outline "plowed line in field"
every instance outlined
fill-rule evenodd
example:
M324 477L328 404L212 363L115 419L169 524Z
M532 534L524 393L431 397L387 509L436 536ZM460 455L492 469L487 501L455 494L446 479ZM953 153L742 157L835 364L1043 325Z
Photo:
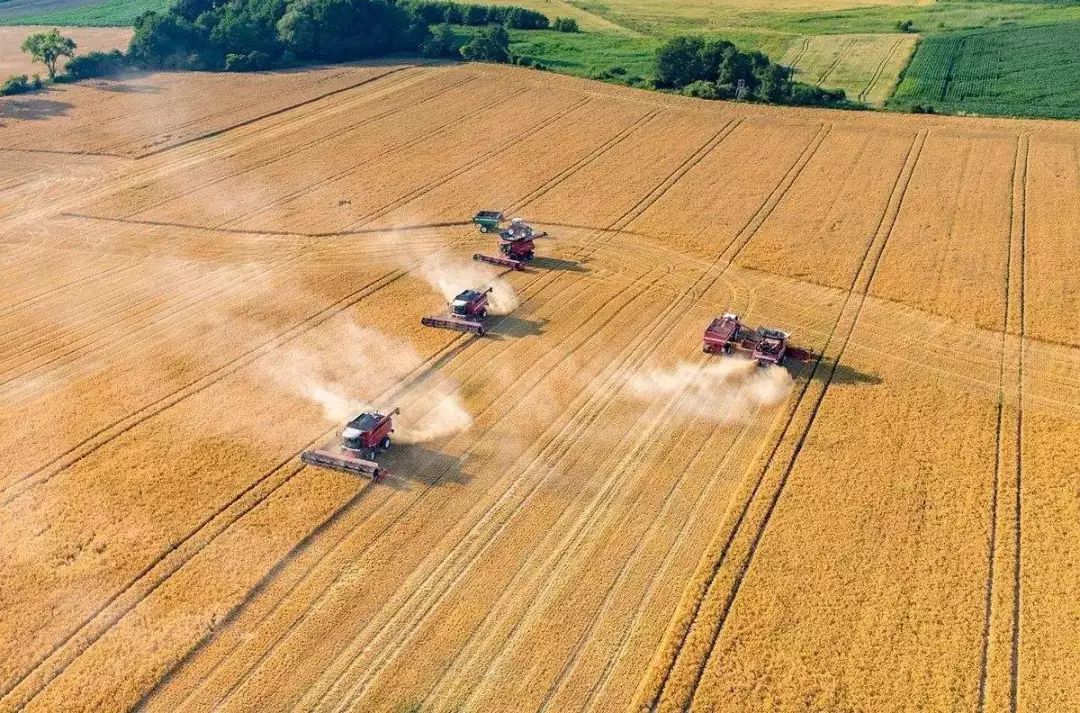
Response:
M191 118L178 124L159 126L152 134L132 138L143 143L138 149L143 151L145 156L165 153L181 145L178 141L169 142L169 138L191 127L202 127L222 117L241 114L251 108L266 103L259 100L259 95L253 95L252 100L226 107L222 110ZM113 116L108 118L109 123L119 120L140 125L145 121L141 117L149 115L155 120L176 110L176 105L181 104L180 112L185 114L189 100L181 96L178 101L161 106L154 106L129 116ZM134 141L130 138L106 145L107 148L123 151L127 151L126 156L134 161L144 156L135 153ZM348 74L350 70L335 73L317 81L318 84L332 82ZM293 109L319 101L318 96L298 102ZM338 90L330 90L323 99L330 98L336 94L348 91L349 87L343 87ZM373 81L389 75L386 71L380 74L368 77L368 81ZM205 134L199 134L188 139L187 143L196 143ZM399 69L420 69L423 65L414 64ZM240 125L231 127L227 126L219 131L226 133ZM284 108L278 112L286 112L289 108ZM248 121L259 121L257 117ZM276 114L267 114L270 118ZM77 130L69 133L78 134ZM160 148L151 149L152 145Z
M762 205L749 219L722 252L720 258L729 264L734 263L760 227L769 217L808 164L813 158L832 129L832 124L820 126L818 130L777 185L771 192ZM728 258L726 253L733 248L734 252Z
M537 200L545 195L568 178L599 157L605 154L637 131L641 127L651 122L653 118L662 113L662 109L656 109L645 114L630 125L599 146L579 161L554 177L549 181L539 188L508 207L503 213L515 213L522 207Z
M129 106L113 98L98 102L97 124L108 125L118 122L123 122L136 125L143 125L146 120L142 118L148 115L160 117L176 111L176 104L188 104L191 99L181 96L174 100L131 113ZM115 149L122 151L137 141L150 141L163 134L180 131L188 127L206 123L224 115L241 112L259 103L258 98L254 96L252 100L228 108L222 111L216 111L170 126L162 126L149 136L131 137L129 131L122 129L116 133L128 135L129 138L104 144L98 148L99 152ZM58 132L51 137L55 142L64 143L59 139L80 138L81 129L77 127L66 131ZM115 154L116 158L135 161L139 158L129 149L126 153ZM337 73L327 79L331 80L345 73ZM22 147L33 141L22 141ZM48 151L52 153L68 153L62 152ZM23 148L22 150L40 150Z
M405 70L415 68L416 64L397 67L372 77L367 78L347 86L329 91L319 95L293 104L234 124L157 149L137 155L135 159L142 159L171 151L201 141L217 137L243 127L249 126L263 120L284 114L298 108L313 104L330 97L347 92Z
M354 525L323 552L301 577L297 582L290 586L273 607L258 621L253 623L253 627L262 626L268 619L276 614L283 603L292 600L294 592L313 578L318 568L325 559L335 554L342 545L387 506L392 502L387 498L366 514L362 520ZM428 363L425 372L413 378L413 383L418 383L441 364L448 363L450 357L455 357L475 342L460 334L451 340L440 352L441 356ZM381 528L379 534L372 537L372 541L377 541L386 530L419 504L432 488L440 482L452 469L446 468L425 485L425 489L400 513L396 516L391 524ZM329 591L326 587L315 600L307 606L279 637L284 638L294 629L299 620L305 618ZM185 662L181 661L160 680L153 691L144 696L144 702L149 700L156 692L164 688ZM263 587L253 591L236 609L234 618L261 596L266 589ZM200 679L205 682L231 654L240 645L239 641L229 651L224 653L212 669ZM572 332L538 356L538 361L553 352L576 333ZM193 686L186 697L171 708L178 711L198 690L200 686ZM523 372L508 385L507 390L511 389L528 375L528 372ZM574 298L568 298L565 286L558 294L559 299L571 303ZM540 295L547 284L540 287L537 293L527 298L523 304L527 304ZM476 414L475 418L481 418L495 402ZM490 426L477 436L476 440L491 431L494 426ZM585 281L585 277L580 277L570 284L572 286ZM218 634L225 630L225 621L216 628ZM541 276L526 286L526 290L536 282L543 280ZM294 559L302 553L298 550L294 553L290 553L290 557ZM198 647L184 658L190 661ZM585 319L586 324L599 310ZM200 646L209 642L209 638L204 642L200 642ZM270 652L266 652L260 659L264 659ZM498 329L498 321L492 327ZM266 586L271 584L268 578ZM396 387L399 391L404 387ZM257 666L257 661L252 667ZM535 388L537 384L529 389Z
M744 443L749 429L743 425L739 430L734 441L719 465L694 500L689 516L684 521L659 565L655 567L645 590L641 595L635 608L633 617L623 629L614 652L609 652L604 667L592 686L580 710L589 710L597 696L602 692L615 667L625 654L633 633L637 630L658 585L667 573L676 554L683 544L691 525L697 522L707 498L727 474L727 467ZM630 559L624 564L617 577L605 592L603 604L577 642L560 673L550 686L549 692L542 704L539 713L549 710L553 701L567 679L576 668L596 628L607 614L617 591L638 561L645 544L655 539L660 528L670 523L672 497L687 475L694 470L711 438L719 430L715 428L683 470L665 498L663 505L645 536L636 545ZM757 408L748 421L756 419L761 409Z
M519 136L499 143L493 148L480 154L476 157L438 180L424 187L415 190L396 200L386 207L369 213L347 225L346 230L352 229L380 218L428 193L504 152L524 140L530 138L553 125L592 101L587 96L572 104L567 108L543 120Z
M694 597L691 616L675 635L677 641L663 657L667 660L660 664L664 671L654 691L638 693L647 697L645 707L655 711L660 703L691 631L705 602L709 598L718 575L737 536L751 525L744 525L768 473L798 414L815 376L823 362L825 353L832 343L849 304L859 295L855 316L846 332L840 352L833 362L824 387L810 410L810 417L796 443L794 451L767 508L764 519L758 525L757 531L712 633L707 653L698 661L690 690L691 702L713 649L718 640L728 613L777 502L812 424L855 325L886 244L891 233L926 138L926 131L920 131L914 138L905 162L894 183L890 198L874 233L868 241L843 306L834 321L823 347L816 356L809 375L804 381L766 460L758 470L757 478L726 538L720 553L706 578L700 594ZM857 289L867 262L871 265L866 281L865 291Z
M1014 548L1013 595L1010 682L1010 712L1015 713L1018 709L1019 659L1021 628L1022 567L1022 521L1024 374L1026 358L1026 307L1025 294L1027 278L1026 239L1026 199L1030 137L1025 136L1023 146L1024 154L1023 175L1019 180L1019 188L1022 195L1018 203L1020 251L1017 328L1019 339L1019 361L1016 375L1015 466Z
M615 395L618 387L658 346L652 337L662 313L650 320L650 326L638 332L597 391L586 396L581 406L566 418L560 432L550 439L542 439L547 443L501 494L478 515L471 526L424 580L386 622L373 633L357 637L352 648L361 647L359 652L345 651L338 660L351 659L314 705L325 708L324 702L354 669L369 646L362 641L374 642L391 629L398 635L392 645L395 652L400 650L414 631L421 625L488 549L514 518L552 476L555 465L574 449L589 426L598 419ZM390 645L379 647L375 665L380 667L388 661ZM508 505L511 510L500 517L497 511ZM518 487L526 483L527 490L519 496ZM537 476L535 472L542 469L546 471Z
M62 344L57 349L35 356L15 366L15 370L32 362L40 362L28 370L12 375L10 371L3 372L6 378L0 379L0 395L16 393L26 388L28 376L40 377L46 374L52 374L64 367L70 367L100 351L115 344L125 342L138 335L153 334L154 328L159 328L156 333L164 339L170 336L170 329L175 327L174 321L178 316L191 313L206 303L260 276L260 272L233 277L222 284L207 284L203 289L192 290L191 294L168 298L165 304L154 304L131 310L127 313L137 318L144 313L150 313L140 321L130 325L122 325L124 312L118 310L109 314L121 314L121 320L99 328L94 334L77 339L78 345ZM125 348L134 348L137 344L129 343ZM176 299L177 305L167 305ZM75 357L66 361L62 361L68 357Z
M90 274L83 274L78 278L6 305L0 311L0 318L8 316L15 312L19 311L29 305L71 290L83 287L89 282L95 282L107 276L117 277L120 272L128 271L137 266L138 258L130 257L122 263Z
M719 256L697 279L694 283L684 290L678 298L671 301L667 308L651 323L650 332L654 332L658 329L670 328L670 326L666 321L669 316L673 313L676 307L686 300L689 296L694 295L694 289L707 280L709 284L702 290L700 294L706 293L723 275L731 261L721 264L721 259ZM633 207L625 213L623 217L616 221L613 225L619 225L628 216L636 216L641 214L641 212L661 196L673 185L674 181L665 180L661 185L662 189L656 189L648 194L638 205ZM713 139L706 143L705 147L697 152L682 167L671 174L676 180L686 173L687 170L694 165L718 144L729 132L725 133L725 129L729 127L724 127ZM359 681L353 688L363 687L366 681L370 681L372 677L389 659L389 655L383 657L382 664L376 667L374 672L371 667L366 668L367 676ZM774 190L754 215L764 213L771 210L775 203L772 199L776 193ZM429 607L428 612L435 607L449 591L449 586L443 590L443 593L437 602ZM423 619L415 623L406 634L410 634L417 629L423 623ZM781 186L783 186L781 193L791 186L791 181L786 182L781 181ZM407 643L407 640L399 640L396 649L399 650ZM450 586L457 582L469 570L465 569L459 576ZM380 654L388 649L385 647L380 647ZM698 299L699 295L691 297L691 300ZM614 481L610 479L607 482L609 486ZM472 559L475 560L479 556L480 552ZM660 336L657 336L655 341L659 342ZM508 522L514 513L507 517ZM322 705L322 699L319 700L318 705ZM471 567L472 560L468 563L468 567ZM498 533L492 536L492 542ZM755 222L752 216L750 223ZM714 274L709 281L710 273ZM524 502L518 506L520 509ZM720 267L719 272L715 269ZM666 333L666 330L659 334ZM780 200L777 196L776 200ZM644 204L644 208L640 207ZM756 225L760 225L759 221Z
M276 651L279 647L309 616L334 589L338 581L347 574L339 572L334 577L287 627L276 636L273 642L239 679L235 681L218 699L218 705L224 702L259 670L259 666ZM452 470L452 466L442 471L414 498L399 512L394 515L391 521L370 538L370 543L359 551L364 552L370 544L379 540L381 536L417 507ZM577 345L561 356L543 372L535 370L530 374L524 374L512 383L517 383L526 376L536 377L535 383L527 389L525 397L541 385L543 377L575 354L588 339L582 339ZM611 305L610 301L592 312L582 324L582 328L572 331L560 344L578 335L588 323ZM393 503L388 499L379 504L377 509L365 516L364 520L350 530L343 539L348 539L383 507ZM637 299L639 295L633 295L617 308L615 313L604 318L601 327L609 322ZM478 440L492 431L499 424L497 419L491 425L476 434L473 440ZM478 416L485 414L498 403L498 398L481 411ZM624 287L612 299L620 297L629 290ZM318 562L305 577L313 573ZM596 330L589 330L585 335L590 335ZM554 348L547 353L554 353Z
M838 53L835 59L826 69L822 74L818 76L814 83L819 85L827 79L841 62L849 54L855 43L855 39L849 39L848 41Z
M19 480L14 485L25 482L32 477L36 478L13 495L4 499L3 504L9 503L28 488L46 481L60 471L74 464L98 448L134 427L146 419L154 416L184 399L201 391L270 351L313 328L401 277L416 266L418 261L408 269L389 273L374 281L289 330L283 333L200 380L164 398L99 432L81 444L87 444L101 435L105 438L69 458L79 448L71 449L60 458ZM35 670L73 637L122 594L132 587L154 567L155 563L129 583L121 592L114 596L96 613L43 659L34 664ZM181 544L191 539L204 527L205 523L200 525L181 540ZM560 116L564 116L588 101L587 98L567 110ZM27 676L25 676L5 691L0 692L0 697L5 696ZM157 561L161 561L171 552L177 550L177 545L161 555ZM116 621L112 621L101 633L94 637L95 642ZM69 660L49 681L61 674L70 662ZM145 594L130 605L128 611L144 598ZM171 572L164 576L150 591L170 576ZM31 694L31 698L43 689L47 682ZM269 493L253 503L252 508L267 497ZM519 142L536 131L518 137ZM0 491L7 494L12 485ZM72 661L80 655L81 651L72 657ZM45 470L49 465L53 466L49 472ZM182 561L190 559L198 550ZM84 646L83 651L93 642ZM257 482L245 492L256 486Z
M994 604L1000 554L998 550L998 532L1008 525L1007 521L998 524L1005 511L999 504L1003 499L1007 504L1011 495L1007 490L1003 470L1010 458L1015 459L1017 479L1021 465L1021 454L1019 450L1021 407L1018 396L1014 408L1007 407L1019 386L1022 373L1008 374L1007 356L1013 348L1020 349L1009 338L1010 333L1018 333L1022 341L1022 316L1014 312L1022 312L1023 271L1025 222L1025 184L1027 172L1028 145L1026 136L1018 136L1011 181L1010 226L1009 246L1004 285L1005 300L1001 335L998 377L998 402L996 411L995 460L991 496L987 578L985 588L984 615L978 691L978 709L980 713L986 709L991 684L992 669L990 660L992 635L1003 626L1015 627L1011 610L1008 624L999 620ZM1016 436L1007 443L1004 438L1004 428L1007 419ZM1017 597L1018 580L1014 569L1012 596ZM1015 687L1015 671L1008 673L1010 691ZM1015 311L1013 305L1018 298L1020 306ZM1015 699L1009 708L1015 712ZM1010 446L1015 446L1015 450L1005 453ZM1007 551L1006 556L1004 567L1009 564ZM1016 379L1015 385L1009 380L1010 376ZM1014 630L1009 641L1015 641ZM1019 520L1013 527L1019 528Z
M858 101L865 102L866 98L877 83L881 78L889 60L893 55L902 42L902 38L898 38L883 55L868 83L862 90L858 96Z
M764 517L756 529L747 554L743 560L714 630L706 655L702 659L695 673L691 697L691 707L706 665L712 654L736 598L792 471L803 448L855 329L884 252L892 233L928 132L924 130L916 136L894 190L896 202L889 200L896 208L883 215L877 234L881 236L879 249L872 251L872 244L878 241L876 235L864 256L864 262L869 258L869 269L866 276L864 289L860 292L850 326L844 332L839 350L833 360L823 384L810 410L805 427L799 435L792 453L775 490L769 498ZM824 354L824 349L813 367L815 372L820 365ZM845 309L841 311L833 330L838 327ZM848 295L849 299L855 292L854 284Z
M22 212L18 217L18 221L32 221L44 218L102 200L115 194L184 170L191 167L219 157L234 155L254 145L267 142L279 136L297 131L304 126L325 118L323 111L303 115L288 122L272 123L268 126L246 125L247 135L229 141L212 142L207 146L195 146L183 149L189 153L160 162L149 161L146 167L129 173L118 179L87 192L80 193L60 206L56 201L49 202L47 207ZM357 100L368 101L378 97L376 93L396 90L422 80L436 71L406 67L394 71L406 73L385 87L373 89L373 94L360 96ZM377 81L389 75L385 74L364 81L365 84ZM11 224L16 218L6 218L0 221L0 226Z
M350 123L341 128L297 144L285 151L273 154L267 161L257 162L233 172L220 176L209 182L190 186L178 192L167 195L161 199L140 207L133 212L121 217L129 219L223 182L235 180L243 176L266 168L298 154L335 140L367 125L406 111L414 109L437 99L443 95L475 80L476 76L466 75L463 79L436 90L415 103L407 103L384 110ZM383 151L379 155L384 155L390 151Z
M527 90L521 88L512 90L503 98L486 104L476 110L438 125L407 140L386 148L372 156L341 170L319 179L313 183L296 189L252 210L247 211L213 226L212 230L222 230L262 214L274 208L289 204L294 200L355 173L359 172L361 168L398 152L407 150L422 144L426 141L449 132L457 127L460 123L489 112L525 94ZM301 235L305 237L326 237L336 235L350 234L347 231L333 231L325 233L294 233L280 230L277 234L290 235ZM257 230L236 230L236 232L250 233L263 232Z
M709 154L733 132L743 121L741 117L729 121L723 126L693 154L671 172L660 184L617 219L608 227L608 231L621 231L629 225L667 193L675 184L679 180Z
M119 336L124 337L138 332L144 315L163 310L183 311L185 306L197 304L216 291L245 280L240 277L220 283L205 280L201 288L191 288L184 280L197 277L204 267L190 262L170 276L170 286L161 290L155 289L161 276L150 274L139 275L129 283L114 284L111 290L103 294L93 313L85 314L66 313L50 319L43 325L32 322L10 332L9 336L14 339L26 333L28 337L8 351L0 351L0 374L6 376L22 367L55 354L61 355L31 368L29 372L89 346L103 342L110 343L108 337L123 326L134 331L123 331ZM5 385L22 374L0 380L0 386ZM33 350L40 347L43 351L34 355ZM70 333L79 330L82 336ZM151 319L147 324L154 324L157 320ZM21 361L9 363L22 357Z
M625 454L605 479L594 487L597 492L583 514L568 525L560 525L563 514L549 530L548 536L534 549L461 649L448 665L444 674L431 690L436 692L450 672L460 670L458 662L463 655L469 657L466 666L475 666L482 651L491 649L499 632L490 632L481 642L476 639L491 622L511 618L515 623L503 642L496 645L497 654L493 660L483 662L487 670L462 705L467 708L496 672L505 656L510 654L522 635L558 594L554 589L566 567L573 563L588 533L595 530L612 509L617 486L628 482L628 471L642 462L651 462L644 456L660 446L653 437L659 429L670 424L672 414L690 389L689 384L663 406L658 417L644 410L633 427L626 432L636 434L632 448L618 449ZM549 689L549 699L606 610L612 593L629 571L660 522L665 522L666 505L690 468L686 467L671 485L645 536L641 537L605 593L599 609L591 618L591 623L579 638L559 676ZM629 507L622 510L613 527L617 530L633 512L644 493L639 480L629 486L633 496ZM691 456L691 463L695 462L718 427L714 427ZM517 615L507 609L515 602L529 601L524 613ZM568 532L557 544L549 546L547 541L555 532ZM532 560L546 552L550 554L545 561L536 564ZM677 445L685 441L688 429L678 438ZM541 584L538 590L530 591L537 581ZM704 361L698 364L698 371L706 365ZM679 533L686 531L687 521ZM520 581L531 577L534 582Z

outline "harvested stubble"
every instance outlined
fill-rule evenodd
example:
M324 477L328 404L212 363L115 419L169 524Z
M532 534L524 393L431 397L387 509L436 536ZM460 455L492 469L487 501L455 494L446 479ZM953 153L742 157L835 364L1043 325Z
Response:
M10 340L0 343L0 508L0 709L173 710L400 709L627 709L635 701L723 708L975 707L986 667L989 710L1008 700L1011 656L1010 503L1003 500L991 539L996 453L1007 463L1022 412L1022 528L1018 699L1033 704L1071 708L1070 645L1059 633L1072 615L1067 520L1079 500L1061 477L1076 460L1076 411L1067 404L1078 382L1071 285L1076 238L1062 227L1079 188L1068 151L1080 138L1070 126L784 110L690 101L511 68L463 67L340 67L256 78L264 95L211 99L236 79L215 75L148 75L105 97L97 85L65 86L68 115L2 127L5 147L140 154L149 146L173 146L141 160L80 156L78 180L54 181L63 164L20 158L0 184L0 323ZM431 389L450 387L474 420L470 429L386 454L391 476L379 485L301 466L296 454L340 423L288 368L351 352L360 325L402 342L408 368L335 366L328 393L401 404L404 420L432 414ZM706 417L686 390L645 399L630 386L643 374L704 366L699 329L725 309L786 329L826 360L800 368L789 400L724 424ZM419 326L419 316L444 307L418 264L432 253L462 264L493 241L464 223L477 209L505 207L548 224L533 270L506 276L523 302L482 341ZM346 90L312 101L311 76ZM1001 543L990 577L990 541Z

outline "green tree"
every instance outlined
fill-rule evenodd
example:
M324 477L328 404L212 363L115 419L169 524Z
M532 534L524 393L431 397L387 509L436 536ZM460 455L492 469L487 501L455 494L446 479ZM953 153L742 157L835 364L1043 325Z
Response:
M55 79L57 63L60 57L73 57L76 49L76 44L73 39L61 35L58 29L54 28L52 31L32 34L25 39L21 47L22 51L28 53L34 61L43 63L46 67L50 79Z
M421 51L424 56L435 58L445 58L460 57L460 43L453 29L450 25L443 23L430 26L430 36L421 44Z
M506 63L510 59L509 46L509 33L503 25L492 25L482 30L469 42L461 47L460 52L461 56L467 60Z
M705 71L701 56L705 41L700 37L679 36L670 40L657 51L655 66L656 85L661 88L681 88L704 77Z

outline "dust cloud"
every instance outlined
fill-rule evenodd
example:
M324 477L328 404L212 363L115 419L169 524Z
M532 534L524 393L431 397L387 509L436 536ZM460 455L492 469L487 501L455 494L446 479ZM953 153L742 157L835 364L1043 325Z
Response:
M488 305L488 313L494 315L503 315L511 313L519 304L519 300L510 284L498 276L497 270L475 262L467 262L461 259L442 256L430 256L421 263L419 272L420 276L441 294L448 302L463 290L474 289L481 290L491 288Z
M634 395L642 399L654 399L658 397L677 397L676 411L685 415L704 418L720 424L744 422L758 406L773 406L783 401L791 391L793 381L787 370L779 366L759 367L755 361L738 357L726 357L703 366L690 363L682 363L669 370L654 370L631 379L630 386Z
M460 397L458 382L440 375L414 380L410 377L424 362L410 344L369 327L351 323L343 332L317 350L294 348L276 353L272 364L266 364L265 374L281 387L321 408L323 416L329 423L342 424L360 412L401 407L401 414L395 418L395 439L402 443L419 443L447 437L469 428L473 419Z

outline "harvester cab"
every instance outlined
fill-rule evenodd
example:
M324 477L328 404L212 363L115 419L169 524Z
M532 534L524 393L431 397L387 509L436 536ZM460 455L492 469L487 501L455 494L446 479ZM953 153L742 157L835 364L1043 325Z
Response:
M384 471L375 460L379 452L389 449L391 445L391 435L394 431L392 417L401 412L397 407L385 413L364 412L349 421L336 438L317 449L309 450L302 453L301 458L304 463L350 473L368 475L377 481L384 475Z
M764 366L781 363L787 351L788 345L789 333L766 327L760 327L758 331L759 339L756 344L751 356L759 365Z
M488 296L494 289L490 287L484 291L468 289L461 292L450 302L448 314L424 317L421 321L426 326L473 333L479 336L485 335L486 331L483 321L487 316Z
M468 289L463 291L456 296L450 304L453 313L460 316L485 318L487 315L487 310L488 294L494 289L489 287L487 291L481 291Z

